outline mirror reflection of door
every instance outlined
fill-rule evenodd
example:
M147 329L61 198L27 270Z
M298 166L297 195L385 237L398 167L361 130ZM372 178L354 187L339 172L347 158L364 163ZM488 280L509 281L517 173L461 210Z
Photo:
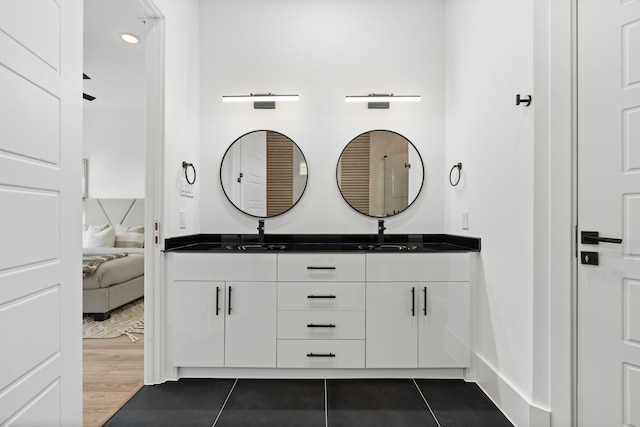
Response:
M305 190L307 174L306 161L298 146L286 136L274 131L262 130L248 133L239 138L229 147L223 159L220 173L223 190L228 199L240 210L255 217L271 217L289 210L300 198Z
M340 190L344 198L353 208L366 215L378 217L384 217L394 215L406 209L417 196L421 188L423 175L422 162L415 148L406 138L394 132L386 131L371 131L362 134L352 140L345 148L339 160L337 178Z

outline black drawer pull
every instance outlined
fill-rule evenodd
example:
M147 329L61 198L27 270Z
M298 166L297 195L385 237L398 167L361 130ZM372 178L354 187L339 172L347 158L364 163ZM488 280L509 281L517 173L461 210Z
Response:
M334 324L308 324L307 327L310 328L334 328L337 326Z
M310 270L336 270L336 267L332 266L308 266L307 269Z
M308 299L334 299L337 297L334 295L308 295Z
M336 355L332 353L324 354L322 353L318 354L314 353L309 353L308 352L307 357L326 357L331 358L336 357Z
M232 291L232 287L230 286L229 285L228 294L228 314L230 317L232 309L231 299L232 295L231 296Z

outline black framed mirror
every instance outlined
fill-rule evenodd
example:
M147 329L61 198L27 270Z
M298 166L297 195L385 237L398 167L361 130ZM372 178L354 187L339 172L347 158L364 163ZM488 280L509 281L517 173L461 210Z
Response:
M343 150L338 161L336 176L339 189L346 202L357 211L368 216L381 218L395 215L407 209L417 198L422 188L424 179L424 164L416 147L405 137L395 132L387 130L373 130L362 133L351 140Z
M270 130L255 130L242 135L231 144L225 153L220 168L220 179L223 191L230 202L238 209L248 215L260 218L268 218L279 215L291 209L301 198L306 188L307 180L307 165L305 157L296 143L281 133Z

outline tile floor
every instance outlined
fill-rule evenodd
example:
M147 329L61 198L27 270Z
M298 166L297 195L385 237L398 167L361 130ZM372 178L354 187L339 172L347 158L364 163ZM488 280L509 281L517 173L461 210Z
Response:
M368 427L381 426L390 427L413 426L457 427L474 426L506 427L512 425L480 389L476 384L457 380L387 379L333 380L182 379L180 381L144 387L106 423L105 427L128 426L177 426L186 427L269 426L324 427L331 426Z

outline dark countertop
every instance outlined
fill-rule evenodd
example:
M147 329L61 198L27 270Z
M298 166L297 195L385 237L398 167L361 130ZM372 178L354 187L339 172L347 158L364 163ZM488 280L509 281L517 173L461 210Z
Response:
M253 234L198 234L165 239L165 252L223 252L227 253L236 252L242 253L249 252L274 252L278 253L299 252L363 252L367 253L384 252L398 252L402 253L425 252L479 252L481 248L481 239L477 238L443 234L385 234L383 243L378 243L378 234L265 234L263 243L259 242L257 233Z

